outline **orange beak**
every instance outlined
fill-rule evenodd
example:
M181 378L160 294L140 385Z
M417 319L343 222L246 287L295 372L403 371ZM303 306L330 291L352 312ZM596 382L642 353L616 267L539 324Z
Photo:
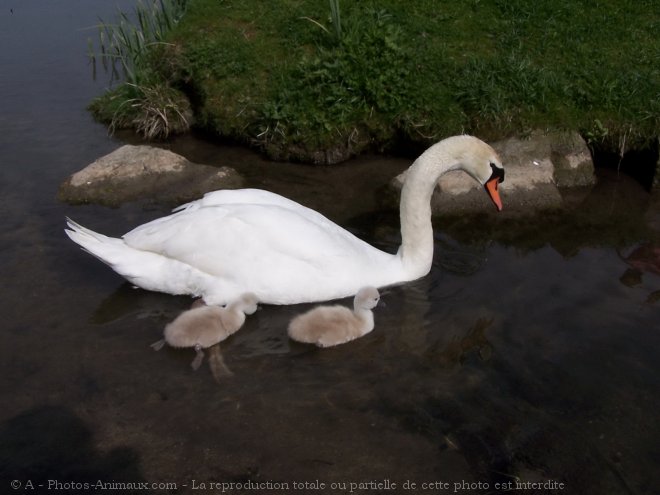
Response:
M488 181L485 185L486 190L496 207L498 211L501 211L503 207L499 194L498 189L499 177L494 177Z

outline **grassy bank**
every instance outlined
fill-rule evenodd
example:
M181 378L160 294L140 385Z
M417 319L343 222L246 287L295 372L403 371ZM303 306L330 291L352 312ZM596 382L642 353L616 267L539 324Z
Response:
M631 148L660 135L660 4L654 0L546 0L398 1L359 2L316 0L283 0L272 4L251 0L188 0L184 16L167 35L167 44L157 45L157 55L142 59L150 74L157 74L163 86L185 94L191 102L197 126L214 135L227 137L261 147L274 157L312 161L335 161L367 148L380 149L400 143L425 145L447 135L467 132L494 139L539 128L579 129L590 140L616 148ZM122 87L96 102L97 115L109 116L107 100L121 100Z

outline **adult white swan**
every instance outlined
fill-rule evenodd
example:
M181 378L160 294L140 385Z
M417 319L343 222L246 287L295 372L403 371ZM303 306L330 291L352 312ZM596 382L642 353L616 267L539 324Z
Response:
M207 304L224 304L247 292L255 293L261 303L286 304L321 301L354 295L361 287L368 285L378 287L419 279L431 270L434 243L431 219L430 200L439 176L450 170L461 169L483 185L498 209L503 209L497 188L505 176L499 156L489 145L472 136L453 136L431 146L410 167L401 194L400 211L402 244L395 255L374 248L317 212L276 194L256 189L224 190L208 193L201 199L177 208L173 214L139 226L119 239L104 236L68 220L67 234L75 242L139 288L174 294L186 294L203 297Z

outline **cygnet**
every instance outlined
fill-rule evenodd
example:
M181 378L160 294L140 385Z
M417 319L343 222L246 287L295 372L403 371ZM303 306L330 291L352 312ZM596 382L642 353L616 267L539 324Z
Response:
M380 296L377 288L368 286L361 288L357 293L354 299L354 310L339 305L331 306L320 306L294 318L290 323L288 329L288 334L291 339L305 343L313 343L320 347L328 347L341 344L363 336L374 329L374 318L372 310L378 303Z
M176 319L167 325L164 330L164 339L158 341L151 345L156 350L161 350L165 343L176 348L194 347L197 354L191 365L194 370L198 369L204 358L203 350L219 343L240 329L244 323L247 315L254 313L257 308L257 297L251 293L245 293L237 300L224 307L216 306L197 306L180 314Z

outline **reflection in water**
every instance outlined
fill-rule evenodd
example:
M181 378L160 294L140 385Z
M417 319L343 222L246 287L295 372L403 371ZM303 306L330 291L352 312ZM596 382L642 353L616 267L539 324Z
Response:
M628 287L636 287L642 285L644 272L660 276L660 246L652 241L638 246L625 256L619 250L619 255L630 267L620 276L620 282ZM654 304L660 300L660 290L650 291L645 301L648 304Z
M638 273L640 280L636 283L641 283L641 279L643 272L651 273L660 276L660 247L651 243L643 243L628 254L624 256L620 254L626 263L631 266L634 271Z
M147 318L154 319L166 319L172 310L182 311L190 307L190 299L186 297L172 297L168 300L160 294L141 290L128 283L122 281L121 285L114 291L103 299L91 315L90 322L99 325L105 324L128 317L133 317L139 319Z
M82 493L93 490L89 486L109 486L113 483L134 483L136 487L145 480L140 472L138 455L132 448L118 447L106 453L96 450L92 430L70 410L56 406L37 406L5 421L0 427L0 479L9 486L10 480L17 480L19 488L36 494L51 490L63 493ZM139 489L127 489L121 493L145 493Z
M216 382L221 383L224 378L234 375L225 363L220 345L216 344L208 349L209 354L208 361L211 372Z
M436 241L435 248L437 252L436 257L437 263L433 265L439 269L460 275L468 276L478 271L487 261L486 251L489 243L474 246L466 245L462 245L454 241L446 235L436 233L435 236Z
M470 357L470 354L474 352L478 358L484 361L488 361L492 355L493 349L486 337L485 332L493 323L493 319L479 318L472 327L466 334L459 337L453 337L451 341L447 343L437 343L427 349L426 358L433 364L443 368L450 368L463 363Z

